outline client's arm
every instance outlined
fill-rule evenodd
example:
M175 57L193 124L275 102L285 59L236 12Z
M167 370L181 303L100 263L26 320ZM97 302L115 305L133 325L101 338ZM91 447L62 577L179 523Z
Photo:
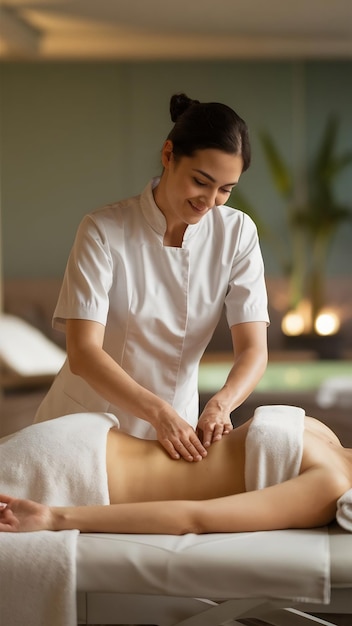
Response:
M16 532L45 529L52 530L78 529L82 532L134 533L157 534L172 534L224 532L240 532L294 528L309 528L326 524L334 519L336 510L336 500L349 488L344 477L332 473L331 468L325 467L314 467L294 479L262 490L208 500L196 501L163 501L139 503L115 504L106 506L48 507L34 503L28 500L17 500L0 494L0 499L4 504L0 510L0 531Z

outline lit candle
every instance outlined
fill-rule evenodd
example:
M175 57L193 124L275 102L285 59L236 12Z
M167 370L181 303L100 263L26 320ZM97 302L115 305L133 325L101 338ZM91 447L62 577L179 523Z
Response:
M314 327L317 334L324 336L332 335L337 333L340 327L340 321L338 315L334 312L330 311L326 311L320 313L316 318Z
M281 326L283 333L289 336L297 336L303 333L305 325L303 315L297 311L290 311L283 318Z

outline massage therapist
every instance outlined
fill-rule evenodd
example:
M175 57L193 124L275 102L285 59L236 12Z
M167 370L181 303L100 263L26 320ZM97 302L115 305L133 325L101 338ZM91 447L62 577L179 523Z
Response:
M171 97L170 112L174 125L163 146L161 154L162 175L152 180L140 195L103 207L86 216L80 224L68 262L53 320L54 327L66 333L67 359L38 410L35 421L42 421L70 413L97 411L114 413L119 419L122 430L138 437L156 438L173 459L200 460L206 455L208 446L232 430L230 413L246 399L263 375L267 362L267 300L262 259L255 225L249 217L240 211L224 206L241 175L250 165L250 148L247 125L232 109L221 103L201 103L181 94ZM234 362L224 386L209 400L200 416L198 396L198 364L220 318L224 305L233 343Z

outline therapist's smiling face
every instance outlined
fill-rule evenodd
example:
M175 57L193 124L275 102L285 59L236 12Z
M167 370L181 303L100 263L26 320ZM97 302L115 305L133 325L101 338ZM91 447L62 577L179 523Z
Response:
M206 213L218 205L226 204L232 190L239 180L243 167L243 160L241 155L228 154L217 149L207 149L199 150L190 157L186 156L175 159L172 149L172 142L167 141L164 146L162 154L162 162L164 169L159 185L155 190L155 200L158 206L165 216L169 229L198 223Z

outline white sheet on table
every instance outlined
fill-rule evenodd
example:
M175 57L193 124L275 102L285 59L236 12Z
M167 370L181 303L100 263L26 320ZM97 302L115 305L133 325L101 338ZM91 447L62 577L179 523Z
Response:
M77 548L77 585L79 591L116 592L130 594L147 594L218 599L237 598L279 598L305 602L328 602L330 597L330 565L329 542L327 530L322 528L306 530L288 530L247 533L229 533L198 535L189 534L182 536L152 535L83 534L78 537Z

